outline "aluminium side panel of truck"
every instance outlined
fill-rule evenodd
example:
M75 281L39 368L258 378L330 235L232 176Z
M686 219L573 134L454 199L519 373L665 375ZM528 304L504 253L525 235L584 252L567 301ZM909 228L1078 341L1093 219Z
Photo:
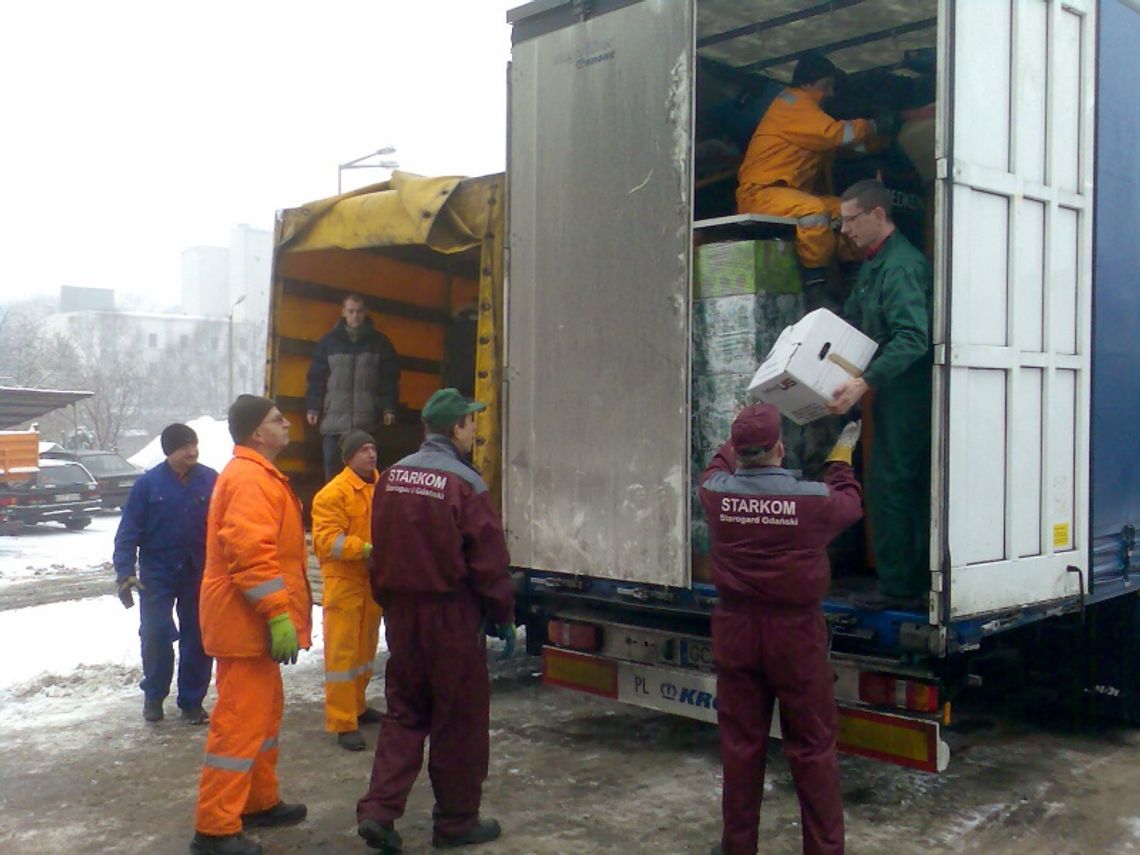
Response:
M508 193L510 214L504 477L505 519L513 564L526 568L670 586L688 586L689 325L691 228L692 8L689 2L596 3L607 12L568 27L556 16L573 14L568 4L552 4L557 20L531 16L517 22L510 77ZM531 38L518 38L531 25L540 28Z

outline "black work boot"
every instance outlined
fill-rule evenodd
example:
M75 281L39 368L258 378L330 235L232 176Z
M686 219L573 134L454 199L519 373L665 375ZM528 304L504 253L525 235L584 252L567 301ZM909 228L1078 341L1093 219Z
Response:
M501 834L501 827L498 821L493 819L479 819L472 828L462 834L454 836L445 835L438 832L433 833L432 846L437 849L456 848L471 845L477 845L497 840Z
M361 725L378 723L382 721L383 715L377 710L367 706L364 711L357 717L358 723Z
M217 836L196 832L190 844L189 851L192 855L262 855L262 846L254 840L241 833Z
M181 710L180 717L183 722L187 724L196 725L208 724L209 720L209 715L200 705L192 708L185 708Z
M160 699L144 699L143 717L148 722L157 722L164 719L163 701Z
M366 748L365 740L359 730L337 733L337 741L338 745L346 750L353 751L360 751Z
M307 816L307 807L303 804L288 804L280 800L276 805L266 810L248 813L242 815L243 826L249 828L273 827L294 825L304 821Z
M363 819L358 825L357 833L365 842L369 848L377 850L383 855L396 855L403 852L401 835L394 828L391 824L386 825L372 819Z

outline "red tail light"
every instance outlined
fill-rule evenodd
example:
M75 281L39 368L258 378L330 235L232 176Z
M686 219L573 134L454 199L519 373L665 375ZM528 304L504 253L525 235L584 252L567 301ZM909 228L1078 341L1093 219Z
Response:
M890 706L920 712L936 712L939 708L939 691L936 685L909 680L899 679L881 674L863 672L859 677L859 699L865 703L882 706Z
M565 648L586 651L597 651L601 646L601 628L593 624L555 619L548 621L547 630L548 640L553 644Z

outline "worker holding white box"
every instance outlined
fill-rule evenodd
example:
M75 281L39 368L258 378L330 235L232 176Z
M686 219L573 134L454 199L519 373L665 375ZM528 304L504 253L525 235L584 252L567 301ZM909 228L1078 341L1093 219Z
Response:
M874 436L866 478L866 500L879 589L871 595L859 598L858 604L868 608L919 609L929 589L929 523L931 444L931 312L933 277L929 261L896 230L890 214L891 196L881 182L870 180L855 183L841 199L842 231L867 255L844 311L879 347L862 376L846 378L833 389L832 413L846 413L869 389L874 391L872 406Z

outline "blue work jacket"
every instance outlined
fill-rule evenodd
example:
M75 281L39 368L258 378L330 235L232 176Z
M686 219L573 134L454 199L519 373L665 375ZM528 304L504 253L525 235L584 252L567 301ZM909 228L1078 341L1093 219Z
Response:
M198 463L190 471L183 482L167 462L163 462L145 473L134 485L124 507L115 540L113 563L118 581L134 574L137 559L140 579L162 577L173 579L185 572L199 579L205 564L206 519L210 498L218 475L215 470Z

